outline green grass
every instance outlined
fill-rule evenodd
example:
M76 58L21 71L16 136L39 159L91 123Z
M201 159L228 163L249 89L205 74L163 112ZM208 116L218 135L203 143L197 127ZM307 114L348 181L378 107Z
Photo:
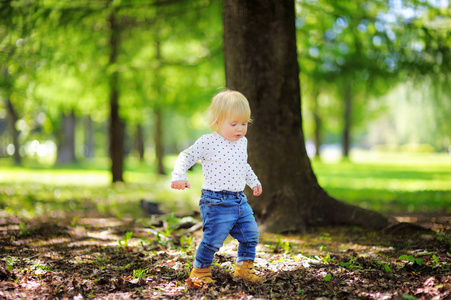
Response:
M78 215L89 216L141 217L142 213L138 203L142 199L159 202L168 211L186 213L196 209L202 181L200 166L188 174L192 186L192 190L180 191L170 190L170 175L161 176L154 174L155 167L151 164L141 163L133 159L127 160L124 178L127 183L111 184L108 159L99 159L70 166L44 167L27 162L25 167L13 166L9 159L0 159L0 216L15 216L23 218L30 218L38 216L69 217ZM360 152L353 152L351 161L328 163L315 160L312 164L320 185L333 197L367 208L383 212L432 212L451 213L451 156L447 154L383 154ZM169 156L165 162L169 175L175 157Z
M383 212L436 212L451 213L451 155L445 154L412 154L390 153L376 153L358 152L353 154L350 162L324 163L315 160L312 164L319 182L332 197L367 208Z
M125 183L119 183L111 184L111 178L108 160L104 159L99 159L74 165L60 166L52 168L29 164L25 167L11 165L9 161L2 159L0 163L0 215L10 215L25 218L31 218L36 216L69 217L75 215L92 216L139 217L143 215L139 205L141 199L161 203L162 208L171 211L185 213L190 212L197 208L197 198L200 192L193 189L185 192L170 190L170 177L157 175L152 171L156 169L152 164L141 163L132 159L127 160L124 175ZM201 176L198 174L191 179L200 187Z

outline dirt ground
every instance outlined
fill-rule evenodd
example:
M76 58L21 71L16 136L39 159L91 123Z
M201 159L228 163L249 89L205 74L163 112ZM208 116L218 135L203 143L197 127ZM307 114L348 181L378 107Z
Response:
M353 227L325 227L311 229L307 234L277 235L266 233L262 234L255 265L256 272L267 279L263 284L251 284L232 278L234 260L237 242L229 238L217 254L212 269L216 284L205 285L195 280L187 281L196 247L202 236L200 219L190 217L163 216L134 220L107 218L81 218L20 220L12 218L0 218L0 299L451 299L451 216L429 215L406 215L396 217L401 221L423 226L425 229L403 224L384 231L374 231Z

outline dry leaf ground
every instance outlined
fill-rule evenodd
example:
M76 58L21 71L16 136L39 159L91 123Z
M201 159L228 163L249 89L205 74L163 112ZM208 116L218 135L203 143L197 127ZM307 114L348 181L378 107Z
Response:
M403 221L412 221L428 227L432 231L412 230L408 227L399 227L390 231L379 232L347 227L312 229L308 234L286 235L262 234L256 261L256 271L267 278L265 284L250 284L232 279L233 263L237 243L230 238L216 256L213 267L213 275L218 282L214 285L205 285L195 280L186 281L193 259L194 252L201 235L200 221L191 217L177 218L170 216L137 220L125 220L98 218L48 219L37 219L26 221L10 218L0 218L0 299L451 299L451 234L449 216L434 217L417 215L399 218Z

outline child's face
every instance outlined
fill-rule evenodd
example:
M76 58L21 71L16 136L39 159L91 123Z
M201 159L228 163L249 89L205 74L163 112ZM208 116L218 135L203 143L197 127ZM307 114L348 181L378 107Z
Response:
M230 141L237 141L246 135L247 131L248 124L248 120L238 120L234 117L230 117L225 119L223 123L218 126L218 133L223 137Z

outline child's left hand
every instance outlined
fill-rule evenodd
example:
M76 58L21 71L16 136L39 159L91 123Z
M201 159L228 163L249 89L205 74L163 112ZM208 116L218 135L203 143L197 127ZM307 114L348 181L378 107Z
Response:
M254 196L258 196L262 194L262 186L260 185L256 186L253 189L253 194Z

